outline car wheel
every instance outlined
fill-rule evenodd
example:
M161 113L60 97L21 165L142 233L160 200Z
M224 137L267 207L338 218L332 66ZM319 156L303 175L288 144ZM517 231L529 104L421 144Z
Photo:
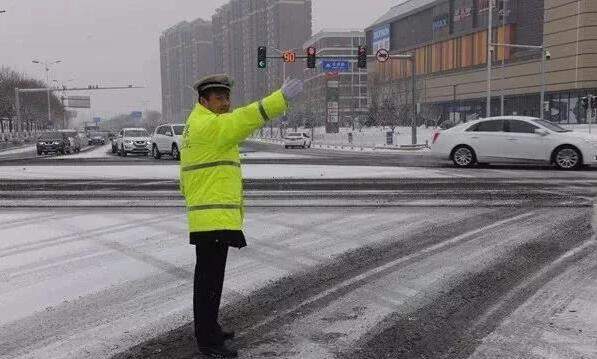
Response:
M462 145L457 147L453 150L452 157L453 163L458 167L464 168L473 166L477 161L475 153L473 149L468 146Z
M159 160L161 157L161 153L160 153L158 148L156 144L153 144L152 149L152 157L157 160Z
M120 153L121 151L121 156L124 157L128 156L127 155L126 151L125 151L123 146L121 146Z
M173 144L172 147L172 156L174 160L180 160L180 155L179 150L176 144Z
M42 155L42 151L41 150L37 150L37 155L39 155L37 156Z
M117 152L117 149L113 146L112 145L112 149L111 149L113 154Z
M578 169L583 165L582 156L579 151L575 147L571 146L562 146L554 150L553 161L558 168L562 170L574 170Z
M290 147L287 145L284 146L286 150L287 149Z

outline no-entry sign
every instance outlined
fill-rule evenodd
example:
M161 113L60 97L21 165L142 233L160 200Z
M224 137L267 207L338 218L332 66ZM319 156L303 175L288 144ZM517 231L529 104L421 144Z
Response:
M376 58L378 62L383 63L389 60L390 58L388 50L384 49L379 49L376 54Z

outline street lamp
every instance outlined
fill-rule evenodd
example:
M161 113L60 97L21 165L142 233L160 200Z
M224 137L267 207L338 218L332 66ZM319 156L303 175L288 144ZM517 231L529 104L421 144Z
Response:
M540 102L540 106L539 110L540 118L543 119L544 117L544 107L546 88L546 61L551 59L551 54L549 50L543 45L528 45L512 44L508 44L490 43L491 47L506 47L522 49L533 50L541 50L541 79ZM491 74L491 70L489 70L489 74ZM490 90L488 88L488 93Z
M46 77L46 83L48 87L47 90L48 112L48 122L51 123L51 107L50 92L51 94L49 75L50 67L56 64L58 64L62 62L61 60L57 60L52 62L44 62L37 60L33 60L32 63L43 65L45 67Z

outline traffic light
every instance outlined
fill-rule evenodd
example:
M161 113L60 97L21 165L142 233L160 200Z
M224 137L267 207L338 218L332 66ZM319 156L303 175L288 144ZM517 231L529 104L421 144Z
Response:
M367 48L364 46L359 46L358 49L358 68L364 69L367 68Z
M264 46L260 46L258 47L257 60L257 67L260 69L265 69L267 66L267 48Z
M582 107L586 110L589 108L589 98L587 97L582 97L581 100Z
M307 54L307 68L314 69L316 66L316 48L314 47L308 47L306 52Z

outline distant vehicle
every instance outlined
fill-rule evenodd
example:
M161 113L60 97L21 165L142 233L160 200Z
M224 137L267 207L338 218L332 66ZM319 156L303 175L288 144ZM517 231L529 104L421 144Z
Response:
M77 153L81 151L82 145L82 139L78 131L71 129L66 129L57 131L64 133L68 136L70 142L69 151L68 153Z
M173 159L178 160L180 159L181 138L184 131L185 125L183 124L165 124L160 126L156 127L151 140L152 156L156 159L160 159L163 154L169 154Z
M451 160L458 167L471 167L477 163L511 162L528 163L540 163L555 164L559 169L568 170L578 169L585 165L597 165L597 135L593 135L571 131L551 122L531 117L512 116L510 117L496 117L476 120L434 133L431 148L433 154Z
M90 132L89 134L88 145L105 145L106 143L106 133L100 132Z
M85 133L89 134L91 132L95 132L100 131L100 130L99 126L95 125L85 125L84 129Z
M141 154L147 156L149 153L149 145L151 144L149 135L146 129L142 128L123 128L120 132L117 138L117 152L119 156L126 157L129 153L134 154Z
M71 142L66 132L50 131L39 135L36 145L37 155L52 153L65 154L71 152Z
M311 138L305 133L299 133L289 132L284 137L284 145L286 149L293 147L299 147L304 149L306 148L310 148L312 143Z

